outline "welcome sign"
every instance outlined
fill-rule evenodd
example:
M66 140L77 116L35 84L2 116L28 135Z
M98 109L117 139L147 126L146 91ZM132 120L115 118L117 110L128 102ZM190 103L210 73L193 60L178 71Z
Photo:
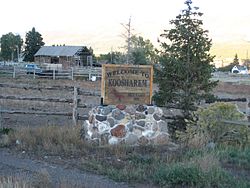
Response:
M107 105L111 104L115 105L116 104L151 104L152 93L153 75L153 66L145 65L137 65L139 66L131 65L116 65L106 64L102 66L102 92L103 104Z

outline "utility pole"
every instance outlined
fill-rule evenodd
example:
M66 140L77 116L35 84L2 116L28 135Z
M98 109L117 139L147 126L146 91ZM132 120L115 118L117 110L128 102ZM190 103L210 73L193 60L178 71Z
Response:
M124 33L125 38L126 36L127 41L127 53L126 60L126 64L129 64L130 62L131 45L131 18L130 16L128 24L123 24L121 25L125 28L126 32L126 35Z
M113 47L111 47L111 64L113 64Z

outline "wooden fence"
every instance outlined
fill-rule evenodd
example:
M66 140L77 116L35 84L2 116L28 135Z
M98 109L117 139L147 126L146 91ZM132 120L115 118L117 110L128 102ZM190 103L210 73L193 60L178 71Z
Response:
M90 80L98 78L101 78L101 68L97 67L85 67L81 68L77 67L73 67L69 69L63 69L55 70L57 69L49 70L45 70L45 69L40 73L36 72L35 68L32 73L27 71L24 67L14 66L0 66L0 76L5 76L14 78L25 77L34 78L32 79L38 78L42 78L59 79L69 79L73 80L80 77L89 79Z
M5 110L0 108L0 113L15 114L26 114L45 115L49 115L66 116L70 116L72 117L73 125L76 125L78 120L84 120L88 118L86 114L86 116L80 116L78 112L79 108L88 108L92 107L92 106L81 103L81 101L79 98L80 95L87 96L93 96L100 97L100 94L95 91L89 91L81 89L82 88L67 86L54 86L42 87L38 86L24 85L8 84L0 83L0 88L13 88L17 89L34 90L56 90L60 92L60 91L65 90L71 93L73 93L72 98L59 98L37 97L28 96L6 95L0 95L0 99L8 100L12 100L33 101L50 102L61 103L65 103L72 104L73 107L71 112L64 112L42 111L28 111L23 109L19 110Z

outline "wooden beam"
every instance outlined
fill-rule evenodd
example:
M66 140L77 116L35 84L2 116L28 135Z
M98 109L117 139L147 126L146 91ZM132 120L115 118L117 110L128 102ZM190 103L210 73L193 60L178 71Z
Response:
M33 97L27 97L11 96L0 96L0 99L15 100L24 100L37 101L50 102L54 102L69 103L73 103L73 99L67 99L53 98L49 98Z
M0 83L0 87L5 88L14 88L21 89L30 90L28 89L35 90L64 90L73 91L74 89L74 87L70 86L50 86L52 87L45 86L41 87L37 86L25 85L19 85Z
M246 121L239 121L227 120L223 120L220 122L233 125L248 126L250 126L250 122Z
M36 111L26 111L10 110L0 110L0 113L15 114L30 114L45 115L51 115L66 116L72 116L72 113L70 112L52 112Z

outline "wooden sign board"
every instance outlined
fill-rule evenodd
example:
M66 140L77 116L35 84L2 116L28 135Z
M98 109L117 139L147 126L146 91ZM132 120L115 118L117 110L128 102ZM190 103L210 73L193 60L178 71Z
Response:
M153 66L149 65L116 65L106 64L102 66L102 91L103 103L104 105L129 104L151 104L153 80Z

